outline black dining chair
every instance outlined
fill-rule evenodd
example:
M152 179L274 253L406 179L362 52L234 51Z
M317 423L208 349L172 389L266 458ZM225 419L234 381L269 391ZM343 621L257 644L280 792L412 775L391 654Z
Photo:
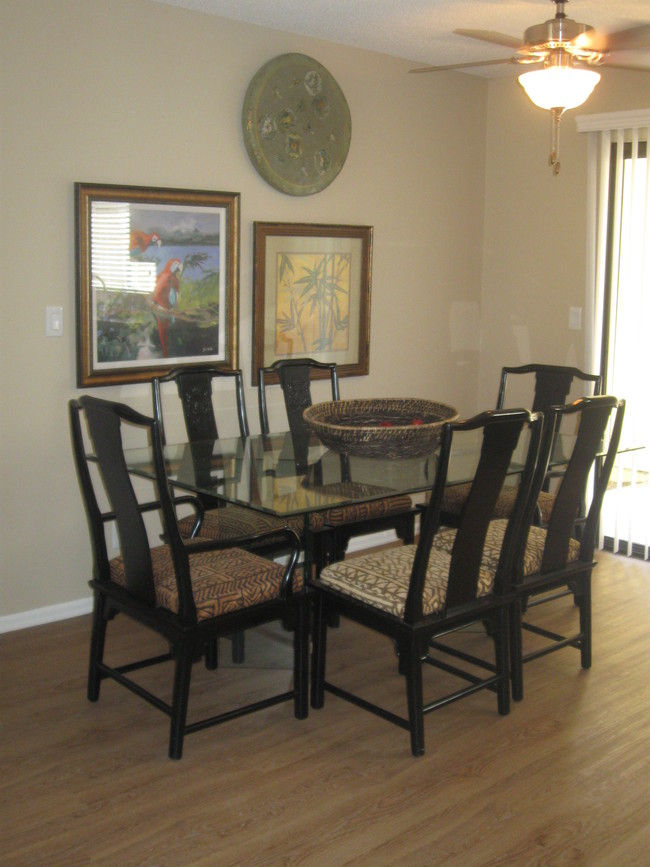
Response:
M424 715L484 688L496 692L499 714L509 713L508 614L513 598L510 586L513 556L517 548L518 535L537 460L543 417L521 409L485 412L469 420L444 424L438 468L428 504L423 511L418 542L331 564L310 582L315 591L311 700L313 708L321 708L327 691L410 731L412 755L424 754ZM328 625L336 616L347 617L394 640L400 656L400 670L405 676L408 713L406 717L394 713L369 697L363 697L327 679L326 664ZM452 445L479 430L483 438L478 465L450 553L435 546ZM484 548L494 506L518 445L523 449L525 457L516 509L512 512L500 545L490 552L495 560L483 568ZM485 624L493 646L494 662L461 651L450 665L448 659L453 650L436 646L436 637L472 624ZM466 685L438 699L424 702L422 668L429 665L460 677ZM485 676L477 675L475 666L487 670Z
M317 571L329 560L343 559L351 538L394 528L398 537L406 544L413 543L416 511L409 495L390 495L387 488L384 495L363 503L346 505L310 513L305 531L310 543ZM337 364L333 363L322 363L310 358L278 360L272 366L258 369L258 393L261 434L270 434L267 390L270 384L278 381L281 388L290 431L294 440L296 454L305 453L310 437L310 431L303 417L303 411L312 404L311 386L314 379L329 379L332 401L340 400ZM348 483L349 467L347 457L341 456L341 482Z
M295 567L300 543L294 531L284 530L290 555L285 567L248 550L249 542L235 546L230 542L181 537L175 511L179 503L186 505L193 497L173 498L166 474L159 422L121 404L86 396L69 402L69 416L74 457L89 528L93 557L91 587L93 591L92 629L87 693L90 701L98 701L102 679L112 678L170 717L169 757L181 759L185 735L291 699L296 719L307 717L309 596ZM293 685L281 693L192 722L187 721L191 674L193 663L205 656L207 668L214 668L212 650L219 637L280 619L294 631ZM103 658L108 626L118 614L159 634L169 644L169 652L118 665L110 664ZM157 499L149 502L137 494L126 466L122 440L124 426L150 439L156 478ZM174 669L171 702L157 695L130 674L170 660ZM143 517L146 512L159 515L167 544L151 546ZM107 525L116 525L120 554L109 559L106 535ZM84 416L100 480L92 472L82 429ZM100 509L97 484L109 501L108 511Z
M564 419L571 418L577 420L577 436L565 471L560 478L549 517L544 527L531 526L527 538L521 540L522 554L516 558L517 569L514 584L516 599L512 609L511 638L512 693L514 700L523 699L523 664L565 647L579 648L582 669L591 668L592 658L591 576L595 566L594 553L601 508L619 445L626 403L610 395L579 399L572 404L550 408L547 412L544 452L551 455L554 435ZM579 613L578 631L569 637L535 624L531 619L536 605L567 595L572 596ZM593 472L595 477L591 499L585 521L577 529L576 518L581 514L589 476ZM523 632L533 633L546 641L543 646L523 651ZM611 430L604 460L598 457L608 433L608 425ZM529 509L529 518L532 513L534 504Z
M165 385L173 382L181 407L188 441L194 449L201 449L219 438L215 408L214 383L227 383L233 386L239 434L242 439L249 436L249 428L243 386L243 378L240 370L227 370L211 364L171 369L166 375L152 379L152 397L155 416L160 424L163 443L165 443L164 404ZM236 504L226 504L217 497L199 493L198 497L204 508L203 517L197 522L193 514L179 520L180 535L191 538L195 536L222 541L234 540L288 527L304 538L304 519L301 515L282 518ZM267 551L281 554L286 543L285 535L281 532L276 538L264 535L255 547L264 545ZM245 653L243 633L232 635L232 657L234 662L243 662ZM201 476L201 455L195 454L195 475ZM209 464L206 464L206 488L214 484L209 477ZM208 445L208 455L213 449Z
M596 396L577 400L572 404L547 407L539 462L522 521L529 529L520 537L513 561L513 589L515 600L511 610L511 637L512 695L515 700L523 699L523 664L569 646L580 650L582 668L590 668L592 659L591 596L591 575L595 565L594 554L599 516L619 444L626 402L611 396ZM577 431L565 471L560 479L547 525L543 528L532 523L536 506L536 493L542 486L558 428L566 419L572 419ZM531 617L537 605L554 601L564 596L572 596L578 610L579 625L576 632L567 636L534 622ZM499 546L507 525L505 519L494 519L489 526L484 567L494 567L490 552ZM577 533L576 518L581 509L588 477L593 472L595 476L593 494L583 528ZM450 553L455 542L455 529L443 528L433 544ZM536 645L524 651L522 638L525 633L536 634ZM604 459L598 458L609 429L609 439Z
M600 375L587 373L575 367L545 364L528 364L519 366L503 367L501 373L496 408L501 409L507 406L527 406L534 412L542 412L551 406L562 405L568 402L570 395L576 398L601 394L602 381ZM554 502L553 479L561 476L564 470L559 467L547 472L538 497L535 521L542 525L547 524ZM443 522L452 526L456 523L469 489L466 484L448 485L443 502ZM507 517L512 509L517 489L506 483L496 505L494 518Z
M216 441L219 436L217 425L213 387L215 381L223 382L230 381L234 387L235 403L240 437L245 438L250 434L244 395L241 370L227 370L211 365L204 365L171 369L166 375L152 379L152 394L155 418L159 419L164 443L165 437L163 392L165 383L174 383L181 404L185 427L189 443L196 444ZM182 519L179 523L182 535L221 540L231 540L288 526L302 536L305 524L302 516L282 518L249 508L233 504L224 504L218 497L203 493L199 497L206 511L198 528L192 516Z

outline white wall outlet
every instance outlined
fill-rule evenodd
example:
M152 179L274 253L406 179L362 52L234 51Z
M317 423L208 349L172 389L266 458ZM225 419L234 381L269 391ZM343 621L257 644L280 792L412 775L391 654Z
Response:
M46 309L46 327L45 331L46 337L59 337L63 336L63 308L59 306L48 306Z
M582 330L582 307L570 307L569 312L569 330Z

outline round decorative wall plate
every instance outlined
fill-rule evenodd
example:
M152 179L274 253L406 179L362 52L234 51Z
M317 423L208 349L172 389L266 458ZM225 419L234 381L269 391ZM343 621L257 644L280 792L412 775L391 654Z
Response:
M242 122L245 143L250 159L261 176L276 189L291 195L310 195L327 187L339 173L347 157L351 134L351 122L348 104L338 84L328 71L314 59L302 54L293 53L279 56L262 66L250 82L243 105Z

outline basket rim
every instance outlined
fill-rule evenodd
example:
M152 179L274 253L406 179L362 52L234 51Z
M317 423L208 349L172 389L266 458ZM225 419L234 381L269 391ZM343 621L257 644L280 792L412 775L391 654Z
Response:
M325 412L327 408L334 407L343 412L350 405L357 407L361 405L383 405L387 406L407 402L423 404L433 408L440 408L448 413L442 419L417 425L409 424L393 424L390 429L395 432L411 430L423 433L435 426L440 426L458 418L458 410L451 405L425 398L415 397L399 398L362 398L320 402L312 405L303 411L303 416L310 424L340 431L360 431L359 426L332 422L319 417L318 413ZM386 433L387 428L381 425L364 425L363 430L367 432L374 431Z

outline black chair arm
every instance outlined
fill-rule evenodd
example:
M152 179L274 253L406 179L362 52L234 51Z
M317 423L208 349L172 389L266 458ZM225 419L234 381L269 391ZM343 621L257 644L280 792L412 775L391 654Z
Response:
M198 498L188 495L175 497L171 500L175 506L184 505L188 505L192 507L196 513L195 523L192 530L191 537L192 539L199 530L203 522L205 510L203 505ZM161 507L160 501L152 501L138 505L141 513L159 510ZM101 519L105 524L115 520L115 513L113 511L101 513ZM167 541L163 533L162 540Z
M196 514L195 522L191 531L190 538L194 538L200 529L204 520L205 510L204 505L199 498L189 495L185 495L172 498L173 505L177 507L180 505L190 505Z

